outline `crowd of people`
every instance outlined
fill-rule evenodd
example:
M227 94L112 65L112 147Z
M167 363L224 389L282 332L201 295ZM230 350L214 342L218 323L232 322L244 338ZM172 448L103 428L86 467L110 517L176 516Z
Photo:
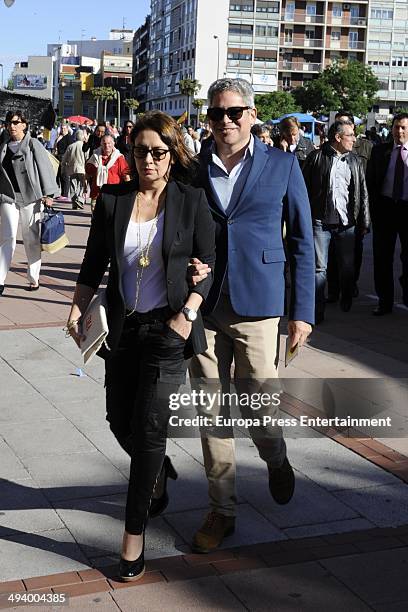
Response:
M397 235L401 242L403 304L408 305L408 114L395 115L390 133L393 139L381 144L356 137L353 116L340 110L319 147L314 146L295 117L285 118L273 135L267 126L257 124L253 89L246 80L224 78L212 83L208 93L207 126L182 128L163 111L147 111L134 123L127 121L119 135L106 123L89 127L61 125L50 148L60 161L59 181L63 198L69 198L74 208L82 209L88 183L93 214L87 245L66 327L67 332L79 346L86 335L82 319L107 270L110 274L105 292L109 332L98 354L105 360L106 414L112 432L131 460L119 574L124 581L139 579L144 573L145 530L148 519L162 513L168 502L167 479L178 477L166 450L171 395L177 392L189 368L192 389L228 393L234 383L238 393L249 396L273 390L279 357L280 318L287 313L288 347L303 346L314 326L324 321L326 301L339 300L341 309L348 313L357 294L365 233L373 232L375 288L379 299L374 316L390 314L394 305L393 258ZM14 249L19 214L28 258L30 288L38 288L39 264L37 219L42 203L57 195L57 187L44 146L29 136L27 119L20 113L12 111L6 117L7 136L0 148L0 287L2 292ZM192 550L199 553L213 552L236 527L236 464L232 427L217 428L218 418L229 414L229 405L198 406L199 414L208 418L200 429L204 464L208 485L210 510L193 537ZM277 504L287 504L294 494L295 478L281 430L277 423L278 405L265 406L269 419L247 429L266 467L270 494ZM252 418L250 406L238 405L242 418ZM35 228L35 239L27 236Z

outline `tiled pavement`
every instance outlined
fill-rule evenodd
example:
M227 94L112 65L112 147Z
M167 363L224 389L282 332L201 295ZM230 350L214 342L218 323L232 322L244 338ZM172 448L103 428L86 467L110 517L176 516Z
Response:
M295 499L286 507L277 507L269 497L265 470L248 438L237 439L239 501L237 531L214 556L189 555L188 541L205 512L206 492L200 448L197 438L169 440L169 451L181 478L171 485L171 501L164 517L149 522L147 544L148 571L142 581L132 586L115 583L112 564L116 561L121 532L128 463L125 454L116 446L103 418L103 365L96 360L83 370L87 376L78 376L79 357L75 346L61 333L88 229L88 214L67 211L66 220L72 246L44 261L41 290L34 295L24 292L24 258L20 247L0 308L0 591L63 592L72 595L69 608L119 610L201 609L206 610L317 610L338 609L392 611L407 609L406 569L408 565L408 495L406 487L408 472L407 401L389 403L390 413L398 423L401 434L373 441L364 431L339 437L337 430L293 428L286 431L289 456L297 474ZM330 306L326 323L315 330L310 344L283 375L296 383L282 407L288 415L320 415L328 397L302 381L321 378L381 380L380 385L390 393L397 389L398 378L407 377L407 311L397 306L394 316L378 321L366 315L370 305L370 259L368 255L361 286L362 295L347 316ZM0 607L11 605L0 594ZM398 391L405 398L404 380Z

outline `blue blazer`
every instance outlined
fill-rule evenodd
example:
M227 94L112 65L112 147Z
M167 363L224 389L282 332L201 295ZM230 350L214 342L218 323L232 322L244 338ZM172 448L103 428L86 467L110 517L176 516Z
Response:
M255 138L252 166L244 187L234 206L225 212L211 184L209 176L209 166L211 151L207 150L200 155L200 167L198 186L204 187L216 227L216 260L213 285L207 298L204 312L211 312L217 304L227 269L231 303L236 314L246 317L276 317L285 314L285 287L284 268L286 259L282 236L282 225L286 223L287 252L291 271L291 296L289 308L289 319L314 323L315 259L311 214L307 191L296 156L267 146Z

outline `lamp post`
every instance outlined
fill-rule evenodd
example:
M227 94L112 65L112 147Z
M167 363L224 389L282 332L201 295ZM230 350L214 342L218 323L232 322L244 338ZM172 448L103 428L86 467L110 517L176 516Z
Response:
M1 76L0 87L3 87L4 79L4 74L3 70L4 68L2 63L0 63L1 72Z
M394 114L396 114L397 102L397 92L398 82L398 78L401 78L403 74L402 72L398 72L394 82L395 86L394 93Z
M217 43L217 81L219 78L220 58L220 45L219 36L217 35L213 35L213 38L216 39Z
M118 104L117 113L117 129L121 128L120 127L121 115L121 98L119 89L116 90L117 98L117 106Z

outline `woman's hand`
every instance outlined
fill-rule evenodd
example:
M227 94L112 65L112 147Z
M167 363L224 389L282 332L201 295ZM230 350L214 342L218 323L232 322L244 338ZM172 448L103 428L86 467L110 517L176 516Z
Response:
M82 334L82 328L81 324L79 320L68 320L66 326L67 335L71 336L79 348L82 340L83 342L86 338L86 336Z
M289 146L287 141L283 138L282 138L280 142L280 146L282 150L286 152L287 151Z
M186 340L187 340L191 332L192 327L192 323L187 320L183 313L180 312L175 315L169 319L166 323L171 329L181 336Z
M206 264L201 262L198 258L191 258L187 270L187 280L190 287L194 287L206 278L211 271L210 267Z
M53 198L49 196L47 196L42 198L42 201L45 206L52 207L53 205Z

